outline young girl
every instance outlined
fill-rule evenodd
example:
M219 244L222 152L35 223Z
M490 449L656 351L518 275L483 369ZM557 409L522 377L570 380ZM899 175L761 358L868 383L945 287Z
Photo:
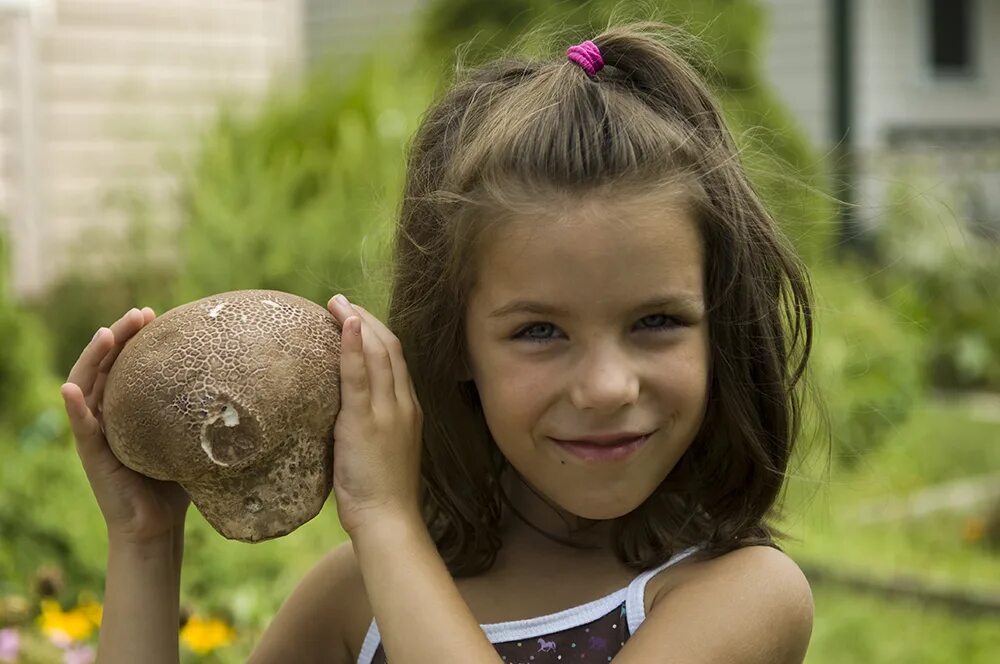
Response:
M675 662L795 663L803 661L812 626L812 595L802 571L771 540L778 533L764 521L776 505L799 426L800 402L797 392L812 340L808 277L753 191L714 100L695 72L664 43L662 25L642 23L607 30L548 62L496 61L465 76L427 113L413 143L395 247L393 281L387 325L358 305L331 300L329 310L343 326L342 407L334 432L334 486L338 515L350 539L319 562L283 605L254 651L250 662L416 663ZM110 543L100 662L175 662L183 527L189 499L177 485L145 479L116 462L101 432L98 410L105 377L125 341L155 317L147 307L97 332L62 388L81 459L107 523Z

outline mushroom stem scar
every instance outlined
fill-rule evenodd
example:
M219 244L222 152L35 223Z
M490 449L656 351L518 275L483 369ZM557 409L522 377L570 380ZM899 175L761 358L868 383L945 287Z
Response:
M214 456L211 448L211 444L205 434L209 426L221 418L225 427L236 427L239 423L239 414L230 404L226 404L220 413L212 416L205 421L202 428L201 441L201 447L211 461L216 464L225 467L231 465L218 459Z

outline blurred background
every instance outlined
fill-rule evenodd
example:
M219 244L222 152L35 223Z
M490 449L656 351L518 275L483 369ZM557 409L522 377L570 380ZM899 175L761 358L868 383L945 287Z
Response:
M384 317L386 249L401 189L406 145L421 115L461 61L470 65L499 53L532 28L550 27L566 38L523 38L518 46L529 55L560 54L613 19L656 18L684 27L698 38L689 55L717 93L758 190L809 265L817 298L812 375L830 419L813 414L791 471L782 526L795 540L782 543L813 583L817 617L807 662L996 662L1000 652L1000 14L997 0L667 0L638 3L536 0L0 0L0 662L89 662L100 620L107 547L103 522L76 455L57 388L94 332L134 307L152 306L158 313L209 294L244 288L276 288L321 302L342 291ZM188 516L180 630L183 662L242 662L290 589L324 552L345 539L330 507L284 539L250 545L223 540L193 508Z

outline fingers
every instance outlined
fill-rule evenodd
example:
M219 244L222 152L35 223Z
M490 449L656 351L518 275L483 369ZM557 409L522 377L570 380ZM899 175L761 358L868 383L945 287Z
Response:
M394 387L393 367L389 353L370 320L370 316L360 308L356 306L356 310L360 316L361 326L362 351L369 381L369 386L373 409L380 410L387 406L392 407L397 402Z
M131 309L109 328L101 327L95 336L85 348L69 373L67 382L78 385L86 407L94 412L103 392L103 383L99 383L102 372L106 373L117 356L125 342L150 320L156 316L153 310L147 307L142 310Z
M101 406L109 372L128 340L144 327L155 319L156 315L152 308L145 307L140 311L141 319L130 312L110 328L114 335L114 344L99 366L99 372L90 395L88 395L88 403L103 428L103 422L101 414ZM121 326L116 329L116 325Z
M375 316L359 305L349 303L345 307L335 299L331 299L329 305L332 313L346 322L349 317L358 316L362 322L361 348L366 369L373 407L377 409L382 404L391 408L400 403L414 402L409 376L399 341Z
M340 363L341 403L341 409L356 409L363 413L371 409L371 400L369 392L369 378L363 355L361 328L362 321L359 316L350 316L343 323L341 345L342 349Z
M59 390L63 397L77 453L86 474L96 491L95 478L105 476L122 465L112 451L94 415L86 405L83 394L79 386L73 383L64 383Z
M98 422L86 404L83 393L79 385L70 381L61 386L60 391L64 401L72 432L77 444L78 452L84 461L98 448L104 445Z
M90 342L84 349L68 375L67 382L77 385L83 394L89 393L92 389L98 373L98 366L110 347L112 336L107 328L101 327Z
M140 311L138 316L133 313L135 309L131 310L111 327L115 344L100 364L99 371L108 372L127 341L156 316L152 309L147 307Z
M399 341L376 317L359 305L352 305L363 321L362 332L366 362L368 366L373 393L389 398L391 403L401 402L409 393L406 383L407 372ZM374 371L378 376L371 376Z

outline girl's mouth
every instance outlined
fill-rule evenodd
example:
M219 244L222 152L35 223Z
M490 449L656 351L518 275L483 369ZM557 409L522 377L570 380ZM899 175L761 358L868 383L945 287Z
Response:
M629 457L635 452L650 438L652 433L641 437L609 445L601 445L560 441L551 439L559 447L576 456L587 461L602 462L620 461Z

